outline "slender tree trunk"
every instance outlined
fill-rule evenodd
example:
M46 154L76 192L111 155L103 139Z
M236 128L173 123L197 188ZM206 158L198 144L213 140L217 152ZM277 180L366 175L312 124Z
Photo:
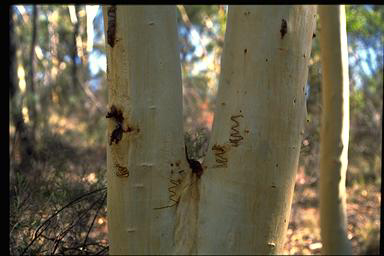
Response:
M51 97L53 104L60 104L60 100L61 101L58 87L55 82L59 71L58 48L56 47L60 44L59 37L57 32L58 24L58 15L59 15L57 10L53 10L53 11L48 13L48 32L50 41L49 44L49 48L51 59L50 57L49 77L48 81L51 88Z
M16 94L18 89L17 86L17 79L18 81L17 75L16 48L17 50L16 40L16 36L14 30L14 13L11 6L10 6L9 11L9 40L10 38L9 45L9 49L10 67L9 72L10 70L10 78L9 91L10 101ZM10 103L12 103L11 100Z
M29 71L28 77L29 81L27 97L28 110L31 122L31 139L35 141L36 133L37 120L36 97L37 97L36 92L34 76L35 76L35 49L37 41L37 33L38 29L37 25L38 13L38 6L34 4L32 14L32 36L30 48Z
M284 234L288 223L295 177L298 161L305 109L304 89L306 84L312 37L315 25L315 6L230 6L216 114L209 151L203 164L204 172L200 178L199 165L185 158L182 123L182 94L175 7L156 6L132 7L109 6L103 8L107 47L107 77L109 86L108 141L107 156L109 241L111 254L166 253L221 253L225 254L244 253L278 253L282 251Z
M320 144L320 216L321 234L324 254L352 254L351 246L346 233L347 220L346 215L346 197L345 186L348 161L349 121L349 86L347 41L345 11L344 6L321 6L319 8L320 23L321 27L320 34L320 49L322 65L323 107L321 131Z
M26 124L23 117L22 108L24 97L19 88L19 81L17 73L18 53L17 55L18 43L15 28L15 21L13 15L12 8L10 11L10 61L11 59L10 68L10 111L11 117L10 119L15 127L11 158L12 156L12 168L17 172L21 171L26 172L31 171L32 160L35 156L35 151L33 145L33 141L31 138L31 133Z
M20 98L20 94L18 86L17 65L17 56L16 54L17 44L15 32L14 16L15 14L10 7L9 12L10 21L9 19L9 33L10 37L9 52L10 67L9 72L10 77L9 92L10 99L9 103L10 109L10 121L12 121L14 126L15 126L15 131L11 140L12 141L10 145L11 150L10 155L10 178L12 179L14 176L14 171L16 156L17 147L16 143L16 139L19 132L16 128L21 119L24 127L24 122L22 116L20 105L21 105L19 98Z
M71 88L73 92L77 92L78 90L78 76L76 59L78 58L78 53L77 48L78 50L77 40L79 29L79 24L77 10L77 6L73 5L69 6L68 7L70 12L72 24L73 24L73 41L71 59L72 57L72 88Z

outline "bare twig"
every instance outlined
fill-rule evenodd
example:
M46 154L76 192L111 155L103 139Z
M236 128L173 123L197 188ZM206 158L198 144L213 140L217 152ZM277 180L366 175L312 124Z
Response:
M107 189L104 187L87 193L78 197L67 204L57 211L50 217L39 226L36 230L34 234L34 238L32 240L26 247L21 254L22 255L24 255L28 249L37 239L48 227L50 225L46 225L46 227L42 230L41 230L45 224L50 223L51 219L57 215L66 208L75 203L90 195ZM39 232L40 230L40 234Z
M77 225L80 221L89 211L90 210L101 200L99 199L97 199L85 210L80 214L76 221L71 224L68 228L56 237L55 242L55 246L52 252L52 254L56 254L55 253L61 241L73 227Z
M106 192L103 197L103 199L100 204L96 212L91 224L89 228L86 236L83 243L83 247L85 247L88 237L93 226L97 216L98 216L99 211L103 205L107 195Z
M109 250L109 246L108 246L104 248L95 254L95 255L99 255L103 253L104 251Z

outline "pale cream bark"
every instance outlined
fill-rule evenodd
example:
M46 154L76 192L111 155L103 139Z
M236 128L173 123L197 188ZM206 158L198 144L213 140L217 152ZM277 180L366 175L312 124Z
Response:
M294 6L229 6L220 80L215 116L210 144L205 164L206 168L201 183L198 223L197 253L206 254L216 253L223 254L273 254L282 252L284 237L288 224L300 147L303 123L306 113L304 92L307 80L308 66L316 18L316 6Z
M322 94L323 100L321 132L320 137L320 218L321 234L324 254L352 254L351 246L346 233L347 220L346 215L346 195L345 186L348 161L349 123L349 86L347 40L345 10L344 6L330 6L320 5L318 8L321 28L320 29L320 48L322 67Z
M183 132L181 75L176 20L176 6L115 6L104 6L103 10L106 35L107 59L107 75L109 90L109 107L114 106L114 113L110 112L108 122L108 145L111 141L111 134L115 133L114 139L107 149L108 213L109 243L109 253L122 255L131 254L167 254L173 251L174 243L174 233L176 217L176 203L179 199L179 190L181 181L188 171L188 165L185 159ZM120 110L123 118L119 117ZM115 7L116 13L112 12Z
M108 207L110 254L171 253L217 253L232 254L241 253L260 254L281 252L288 222L301 139L305 109L304 89L306 84L312 37L315 27L315 6L230 6L215 119L207 159L203 164L205 171L200 179L192 175L185 158L182 123L182 103L180 70L175 11L175 7L154 6L117 6L115 15L108 7L104 7L105 30L117 34L107 33L109 101L112 110L109 114L108 134L114 138L107 151ZM116 19L116 27L111 21Z

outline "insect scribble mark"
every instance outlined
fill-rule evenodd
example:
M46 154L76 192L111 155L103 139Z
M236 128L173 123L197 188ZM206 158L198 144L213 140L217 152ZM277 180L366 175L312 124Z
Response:
M127 168L127 167L122 166L118 164L116 164L115 167L117 168L116 172L116 176L121 177L127 177L129 176L129 172Z
M238 120L237 119L241 117L243 117L243 115L239 114L241 115L237 115L231 116L231 120L234 122L232 126L231 127L230 139L229 140L232 146L237 147L239 144L242 139L243 141L243 137L240 135L239 126L240 125Z
M108 12L107 14L108 18L107 37L108 44L113 48L114 46L115 41L116 25L116 7L117 6L113 5L112 6L108 8Z
M285 19L282 19L281 27L280 31L281 35L281 39L283 39L283 38L287 32L287 23Z
M213 152L214 150L215 158L217 165L214 166L214 168L226 168L228 160L224 155L226 152L223 146L215 144L212 147Z
M170 208L177 205L179 203L179 199L177 197L176 190L177 186L181 184L181 180L176 180L169 178L171 184L169 185L172 185L168 187L169 196L169 200L171 204L165 206L153 208L154 209L156 210L161 209Z

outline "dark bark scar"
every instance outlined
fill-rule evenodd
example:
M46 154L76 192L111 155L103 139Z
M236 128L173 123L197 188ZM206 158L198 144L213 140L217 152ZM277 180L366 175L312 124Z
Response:
M122 138L124 132L131 132L134 130L133 128L128 126L127 130L123 128L123 123L124 119L122 111L118 109L113 105L112 105L109 112L107 113L106 118L112 118L116 123L116 125L110 137L110 143L108 144L112 145L114 141L117 144ZM136 130L139 131L139 129Z
M108 8L108 12L107 14L108 18L107 37L107 42L113 49L115 41L116 25L116 7L117 6L113 5L112 6Z
M282 19L281 27L280 31L281 35L281 39L283 39L283 38L287 32L287 23L285 19Z
M185 146L185 152L188 164L192 171L192 173L196 174L197 178L200 178L203 173L203 168L201 164L198 160L192 159L189 158L186 145Z

